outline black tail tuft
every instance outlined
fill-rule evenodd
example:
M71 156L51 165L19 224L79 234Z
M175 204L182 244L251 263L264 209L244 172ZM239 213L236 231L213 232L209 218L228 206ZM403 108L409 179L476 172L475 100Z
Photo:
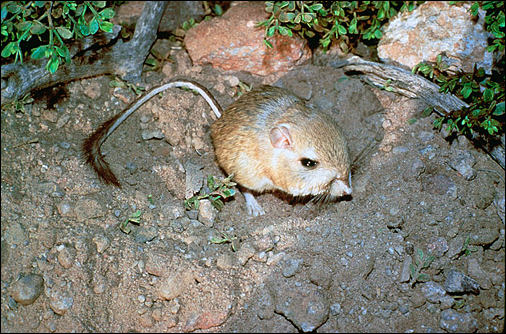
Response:
M112 171L108 163L104 159L101 153L100 148L103 138L110 128L115 122L119 115L118 114L103 124L91 135L82 143L82 151L85 162L89 164L93 168L97 175L105 184L117 186L121 189L121 185L117 178Z

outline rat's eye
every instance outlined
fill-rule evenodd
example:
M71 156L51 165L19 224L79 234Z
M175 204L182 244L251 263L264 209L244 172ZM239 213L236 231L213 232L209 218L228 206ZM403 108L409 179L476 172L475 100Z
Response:
M299 160L304 167L308 168L313 169L311 168L317 167L315 166L319 163L317 161L306 158L303 158Z

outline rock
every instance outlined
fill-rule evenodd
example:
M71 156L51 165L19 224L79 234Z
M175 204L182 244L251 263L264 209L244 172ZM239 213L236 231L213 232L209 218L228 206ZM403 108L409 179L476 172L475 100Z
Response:
M293 276L299 271L302 264L303 264L303 260L302 258L298 259L289 258L285 258L283 261L282 266L283 266L282 270L282 274L283 276L288 278Z
M190 318L187 322L183 328L183 332L190 332L194 331L198 329L202 329L203 330L222 325L228 319L229 315L229 310L226 311L217 312L213 311L205 312L197 314L197 313L190 317Z
M265 4L261 2L238 2L222 16L214 18L208 21L204 21L187 31L184 41L186 47L194 64L202 65L210 62L213 67L218 67L227 70L245 71L258 75L264 76L274 73L279 74L288 71L295 66L310 60L311 52L305 40L295 36L294 37L282 36L278 34L269 39L273 46L272 50L263 43L265 31L264 27L256 27L256 23L267 19L270 15L265 12Z
M421 179L422 183L422 187L423 191L426 191L432 194L443 195L449 195L451 199L455 199L457 195L457 189L455 184L448 176L441 174L437 174L435 175L427 175Z
M171 270L171 263L174 262L172 258L162 254L150 253L146 261L145 267L145 271L152 275L160 277L170 274Z
M204 176L203 171L202 173L203 165L195 163L191 160L187 160L184 165L184 168L186 172L186 178L185 183L186 181L185 199L191 198L195 193L199 192L202 187Z
M393 154L404 154L409 151L409 148L404 146L397 146L393 148L392 151Z
M223 254L221 254L217 259L216 266L221 270L227 270L235 266L235 259L231 254L227 253Z
M498 215L501 219L503 223L504 226L505 222L505 194L504 192L500 193L498 192L495 197L493 202L496 208L497 213Z
M295 286L287 281L283 281L284 286L281 288L270 287L275 300L275 312L281 314L285 317L297 327L299 331L310 332L315 330L327 321L330 310L329 302L321 290L312 284L303 284L299 286Z
M330 311L331 315L335 316L340 314L341 312L341 307L340 303L335 303L330 306Z
M217 217L217 213L218 213L217 209L212 205L211 201L207 199L204 199L200 201L200 202L198 210L198 220L203 224L208 227L213 227L215 221Z
M185 214L185 210L183 206L178 202L174 200L168 199L170 200L166 200L162 205L161 203L160 210L161 214L165 221L170 221L183 217Z
M142 131L141 136L143 140L160 139L164 139L165 137L164 133L159 129L154 129L156 130L146 130Z
M430 241L427 245L427 249L429 253L437 257L441 257L448 251L449 247L447 242L445 238L439 237L430 240Z
M469 293L467 292L478 293L479 291L479 284L473 279L469 277L457 270L452 269L447 272L447 277L444 283L444 289L449 293Z
M81 198L77 202L74 208L74 211L76 218L79 222L85 222L90 219L104 216L104 211L98 201L93 199Z
M384 34L378 45L378 56L383 62L398 63L410 68L423 61L430 61L435 62L438 54L445 52L449 58L448 62L453 70L462 70L469 73L473 72L474 64L485 68L486 72L490 74L493 61L492 53L486 52L488 35L484 28L484 21L485 11L479 9L478 20L475 21L469 11L471 4L467 3L460 5L452 5L447 2L430 1L423 4L412 12L399 14L390 21L383 31Z
M325 289L329 288L333 280L332 269L326 264L318 259L311 264L310 273L310 280L312 283Z
M62 216L68 216L72 215L72 208L70 204L68 202L64 201L62 202L60 202L57 206L58 213Z
M274 315L274 301L273 296L266 290L268 289L263 289L260 293L259 298L258 296L257 303L258 307L257 316L262 320L267 319L271 319Z
M439 303L441 299L442 298L447 294L440 284L437 283L432 281L428 282L424 283L422 287L422 291L425 297L429 302L434 303Z
M476 171L472 168L476 162L475 158L469 151L465 150L456 150L449 163L451 168L452 168L461 174L467 181L474 179L476 176Z
M452 333L470 333L475 332L478 328L478 324L477 322L470 313L460 313L452 309L447 309L441 312L440 327L445 330Z
M419 139L424 143L426 143L432 141L434 138L434 134L433 132L421 131L418 136Z
M49 291L48 295L50 308L57 314L62 315L66 313L73 305L73 298L66 291L62 291L54 289L48 289Z
M135 241L139 243L145 243L154 240L158 235L158 229L152 226L142 226L137 229L136 230L135 237Z
M403 262L399 282L407 282L410 280L411 276L411 272L410 268L412 263L412 257L408 255L409 256L406 256Z
M241 245L241 246L237 252L235 253L237 258L238 262L243 266L247 263L249 259L253 257L255 253L255 250L251 242L246 242Z
M95 235L92 240L96 245L97 251L98 253L102 253L108 248L110 244L110 240L106 237L102 235Z
M481 266L479 264L477 259L473 258L469 257L471 258L468 258L468 272L469 276L470 276L476 280L482 289L490 289L492 285L491 278L490 280L490 275L482 270Z
M158 289L158 294L160 298L167 300L171 300L177 297L183 293L189 286L193 278L190 272L184 272L182 273L174 273L160 281Z
M76 251L73 247L65 246L58 252L58 261L64 268L69 269L73 264L75 260L76 255Z
M472 232L469 243L472 245L485 246L487 246L491 244L496 240L499 238L499 232L497 228L491 228L481 227L481 228L477 230Z
M11 295L17 303L21 304L26 306L31 304L39 297L43 290L44 280L40 275L34 274L30 274L23 277L14 283L11 289Z

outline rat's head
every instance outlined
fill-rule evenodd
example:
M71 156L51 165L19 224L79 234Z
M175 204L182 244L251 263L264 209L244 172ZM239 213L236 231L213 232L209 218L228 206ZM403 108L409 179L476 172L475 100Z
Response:
M269 139L273 149L273 157L272 166L275 166L275 174L274 181L276 187L294 196L305 196L310 195L317 196L325 200L352 194L350 162L346 140L340 128L334 120L321 114L314 115L300 123L288 122L282 122L270 129Z

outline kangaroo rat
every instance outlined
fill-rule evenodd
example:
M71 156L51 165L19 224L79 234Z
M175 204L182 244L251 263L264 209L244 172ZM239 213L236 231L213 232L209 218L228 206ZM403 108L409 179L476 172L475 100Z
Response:
M124 120L149 99L161 92L174 87L182 87L197 91L208 103L218 118L211 126L211 135L216 157L218 163L228 175L234 173L234 181L245 188L244 193L248 214L255 216L264 214L264 211L251 192L261 192L278 189L293 196L304 196L311 195L323 200L328 200L352 194L350 163L346 140L339 126L334 119L319 110L306 106L304 102L287 90L271 86L261 86L243 95L229 106L224 112L210 93L198 83L187 80L174 80L152 90L129 107L103 124L90 136L84 142L82 148L86 160L105 183L120 186L119 182L100 152L100 147L105 140Z

